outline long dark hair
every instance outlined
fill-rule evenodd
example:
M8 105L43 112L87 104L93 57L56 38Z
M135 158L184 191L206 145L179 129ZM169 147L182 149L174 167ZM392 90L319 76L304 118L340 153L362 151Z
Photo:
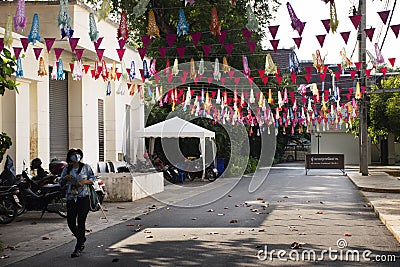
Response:
M80 149L73 148L69 150L67 154L66 161L68 164L67 170L67 174L69 174L71 171L73 167L73 163L70 158L72 154L79 154L81 156L81 160L83 157L83 153L81 149ZM80 162L79 163L78 173L80 173L84 165L84 163Z

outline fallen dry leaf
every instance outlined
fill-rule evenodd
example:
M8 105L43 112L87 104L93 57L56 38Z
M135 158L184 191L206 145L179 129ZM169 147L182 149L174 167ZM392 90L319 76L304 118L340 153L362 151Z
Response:
M49 238L44 236L43 238L42 236L42 240L49 240Z
M238 220L234 219L235 220L231 220L230 223L238 223Z
M214 212L214 210L213 209L209 209L208 212Z
M211 232L208 234L213 235L220 234L217 232Z
M283 198L288 198L288 196L284 196Z
M153 236L152 235L149 235L145 236L145 238L153 238Z
M197 218L192 218L192 220L197 220Z
M352 236L352 235L348 233L344 233L346 234L343 234L343 236Z
M230 195L228 195L228 197L233 197Z
M134 226L134 224L128 224L125 226Z
M224 207L224 209L230 209L228 207Z
M121 218L120 221L124 221L128 219L126 218Z
M135 217L134 220L141 220L141 218L139 217Z
M317 211L319 212L316 212L316 214L323 214L325 213L321 211Z
M265 229L259 229L258 232L265 232Z
M125 209L125 207L117 206L117 209Z
M148 229L147 229L142 232L146 233L150 233L152 232Z
M188 239L194 240L199 238L197 236L193 236Z
M257 198L257 200L265 200L262 198Z
M295 226L290 226L288 227L290 231L298 231L298 228L297 230Z
M298 249L302 248L302 245L297 242L293 242L291 245L291 248L294 249Z

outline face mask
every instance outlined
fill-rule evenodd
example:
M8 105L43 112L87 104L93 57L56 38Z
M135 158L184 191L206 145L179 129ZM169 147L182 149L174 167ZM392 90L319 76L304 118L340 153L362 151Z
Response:
M81 156L79 154L75 154L71 156L70 159L72 162L79 162L81 160Z

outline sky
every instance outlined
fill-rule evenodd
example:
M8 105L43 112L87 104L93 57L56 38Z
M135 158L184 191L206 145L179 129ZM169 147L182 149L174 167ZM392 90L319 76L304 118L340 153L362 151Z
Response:
M358 62L358 54L356 44L357 32L349 18L351 8L354 4L358 9L358 4L359 0L335 0L337 14L339 23L336 33L327 33L321 20L330 19L330 5L321 0L292 0L288 2L292 5L294 11L299 19L306 23L302 37L303 37L300 49L295 50L300 61L312 59L312 55L318 48L322 56L326 55L325 63L332 64L340 63L341 59L340 52L344 46L347 55L352 62ZM371 27L376 28L372 42L367 38L367 49L375 56L373 44L377 42L381 46L387 26L384 25L377 12L387 10L391 10L387 24L389 25L389 21L395 0L364 0L367 4L367 28ZM286 4L287 1L282 1L282 4L277 13L276 18L269 26L280 25L277 34L276 39L280 40L278 48L290 48L296 45L292 38L299 37L298 33L292 29L289 15ZM390 27L381 53L389 66L388 58L396 58L395 66L400 66L400 49L397 48L400 44L400 35L397 40L393 32ZM400 3L395 8L393 17L390 25L395 25L400 24L400 16L395 14L400 14ZM315 35L327 34L322 49ZM263 47L269 49L273 49L268 39L272 39L271 35L267 29L267 34L268 40L263 42ZM347 46L341 36L339 32L347 32L351 31ZM351 58L351 55L356 46L355 52ZM367 56L367 62L370 57Z

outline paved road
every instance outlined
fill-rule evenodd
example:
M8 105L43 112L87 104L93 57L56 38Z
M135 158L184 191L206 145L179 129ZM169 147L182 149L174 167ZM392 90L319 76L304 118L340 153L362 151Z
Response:
M250 178L243 178L235 188L228 194L223 186L179 202L179 206L194 206L222 194L222 198L215 202L203 206L191 208L182 208L167 206L146 215L140 216L140 220L129 220L101 231L89 235L85 252L80 258L71 259L70 254L74 246L72 242L19 262L10 266L208 266L241 266L294 265L359 266L365 265L378 266L400 266L400 245L370 209L346 176L341 176L339 172L314 170L308 176L304 176L304 168L299 165L280 165L272 169L264 184L253 194L248 193ZM323 260L316 262L306 260L294 261L298 252L300 259L312 257L314 252L317 259L322 255ZM371 260L389 258L393 262L366 262L363 257L363 253ZM361 262L346 261L346 257L353 261L355 253L359 253ZM268 252L267 258L263 262L255 255L266 256L259 250ZM296 241L302 248L292 250L291 245ZM345 245L344 249L338 249L337 244L339 239L339 245ZM278 254L278 250L284 250L286 254ZM289 261L278 260L278 256ZM328 252L331 247L330 258Z

